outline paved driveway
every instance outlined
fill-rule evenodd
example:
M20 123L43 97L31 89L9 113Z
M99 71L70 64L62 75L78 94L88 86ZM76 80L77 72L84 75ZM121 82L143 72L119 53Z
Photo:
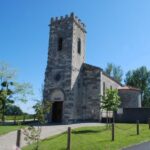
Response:
M99 123L78 123L80 124L64 125L58 125L42 126L42 128L41 139L45 139L46 138L54 135L59 134L67 130L68 127L75 128L87 126L101 126L105 124ZM2 136L0 136L0 150L17 150L15 149L16 137L17 133L18 132L15 131L11 132ZM22 147L26 145L26 142L24 141L24 137L22 134L21 141L21 145Z
M141 144L140 144L133 146L132 146L128 148L122 149L125 150L150 150L150 142L146 142Z

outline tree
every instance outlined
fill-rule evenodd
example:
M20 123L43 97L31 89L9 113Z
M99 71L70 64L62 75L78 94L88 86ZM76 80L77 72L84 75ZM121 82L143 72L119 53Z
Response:
M6 108L7 106L12 104L17 100L19 100L23 102L27 101L27 95L29 95L33 94L32 87L29 83L17 83L15 80L16 71L13 69L9 67L10 66L4 63L0 63L0 112L2 116L2 118L1 116L3 123L5 120L5 114Z
M120 66L117 66L111 63L108 63L106 69L105 68L105 73L109 76L113 78L119 82L123 81L122 80L123 72Z
M41 124L45 123L45 115L50 112L51 106L51 102L49 101L37 101L37 102L33 107L35 111L35 114L38 120L38 124L37 128L33 126L29 126L28 128L24 129L23 128L23 133L25 136L25 140L26 140L28 144L35 143L35 147L32 149L37 150L39 149L39 142L42 129L40 125Z
M8 105L6 108L5 115L23 115L24 114L20 107L15 105Z
M46 122L45 121L45 116L48 115L46 114L50 112L51 106L52 105L50 101L37 101L37 102L33 107L35 111L35 115L36 115L39 122L40 123Z
M144 91L142 105L144 107L150 107L150 89L148 89Z
M9 105L15 102L11 99L10 100L12 93L13 95L13 91L8 87L13 85L13 83L11 82L3 81L1 84L0 94L0 98L1 104L0 102L1 106L0 108L2 115L2 121L5 121L5 117L3 116L5 116L5 112L7 105Z
M102 96L100 97L102 97L101 106L102 109L106 110L107 114L107 124L108 122L108 111L113 111L113 120L114 118L114 112L117 111L120 104L120 97L118 95L118 91L119 90L115 89L109 88L111 89L106 89L106 94Z
M142 105L146 107L150 107L150 72L145 66L141 66L143 67L138 68L135 70L129 71L127 72L125 81L126 85L135 87L141 89L142 93L143 100L142 101Z
M113 66L115 66L111 63L107 63L107 66L105 70L106 74L110 76L113 76Z

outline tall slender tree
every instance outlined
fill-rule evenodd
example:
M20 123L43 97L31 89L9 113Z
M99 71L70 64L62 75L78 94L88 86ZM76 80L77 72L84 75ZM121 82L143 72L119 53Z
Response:
M111 63L108 63L106 69L105 70L106 74L112 77L119 82L121 82L122 81L123 71L121 68L121 66L118 66Z
M107 112L107 124L108 122L108 112L111 111L113 112L113 120L114 118L114 112L117 111L120 104L120 98L118 94L118 90L116 89L115 89L109 88L111 89L106 89L106 94L100 97L102 97L101 106L101 108Z

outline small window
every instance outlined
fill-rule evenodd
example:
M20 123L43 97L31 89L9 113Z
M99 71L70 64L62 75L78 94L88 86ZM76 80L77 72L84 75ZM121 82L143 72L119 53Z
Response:
M63 38L59 38L58 41L58 50L61 51L62 50L63 42Z
M58 74L56 74L54 78L56 80L54 81L59 81L61 78L61 76L59 72Z
M79 37L77 44L78 53L81 54L81 39Z

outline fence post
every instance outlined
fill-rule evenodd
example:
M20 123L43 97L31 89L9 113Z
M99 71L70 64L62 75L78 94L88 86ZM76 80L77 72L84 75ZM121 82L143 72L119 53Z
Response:
M20 148L21 136L21 130L17 130L17 136L16 143L16 147Z
M115 131L114 127L114 123L112 123L112 141L114 141L114 137L115 139L114 135L115 136L114 130Z
M67 150L71 150L71 127L68 127L68 131L67 142Z
M148 118L148 122L149 128L150 130L150 118Z
M137 120L137 135L139 135L139 120Z

